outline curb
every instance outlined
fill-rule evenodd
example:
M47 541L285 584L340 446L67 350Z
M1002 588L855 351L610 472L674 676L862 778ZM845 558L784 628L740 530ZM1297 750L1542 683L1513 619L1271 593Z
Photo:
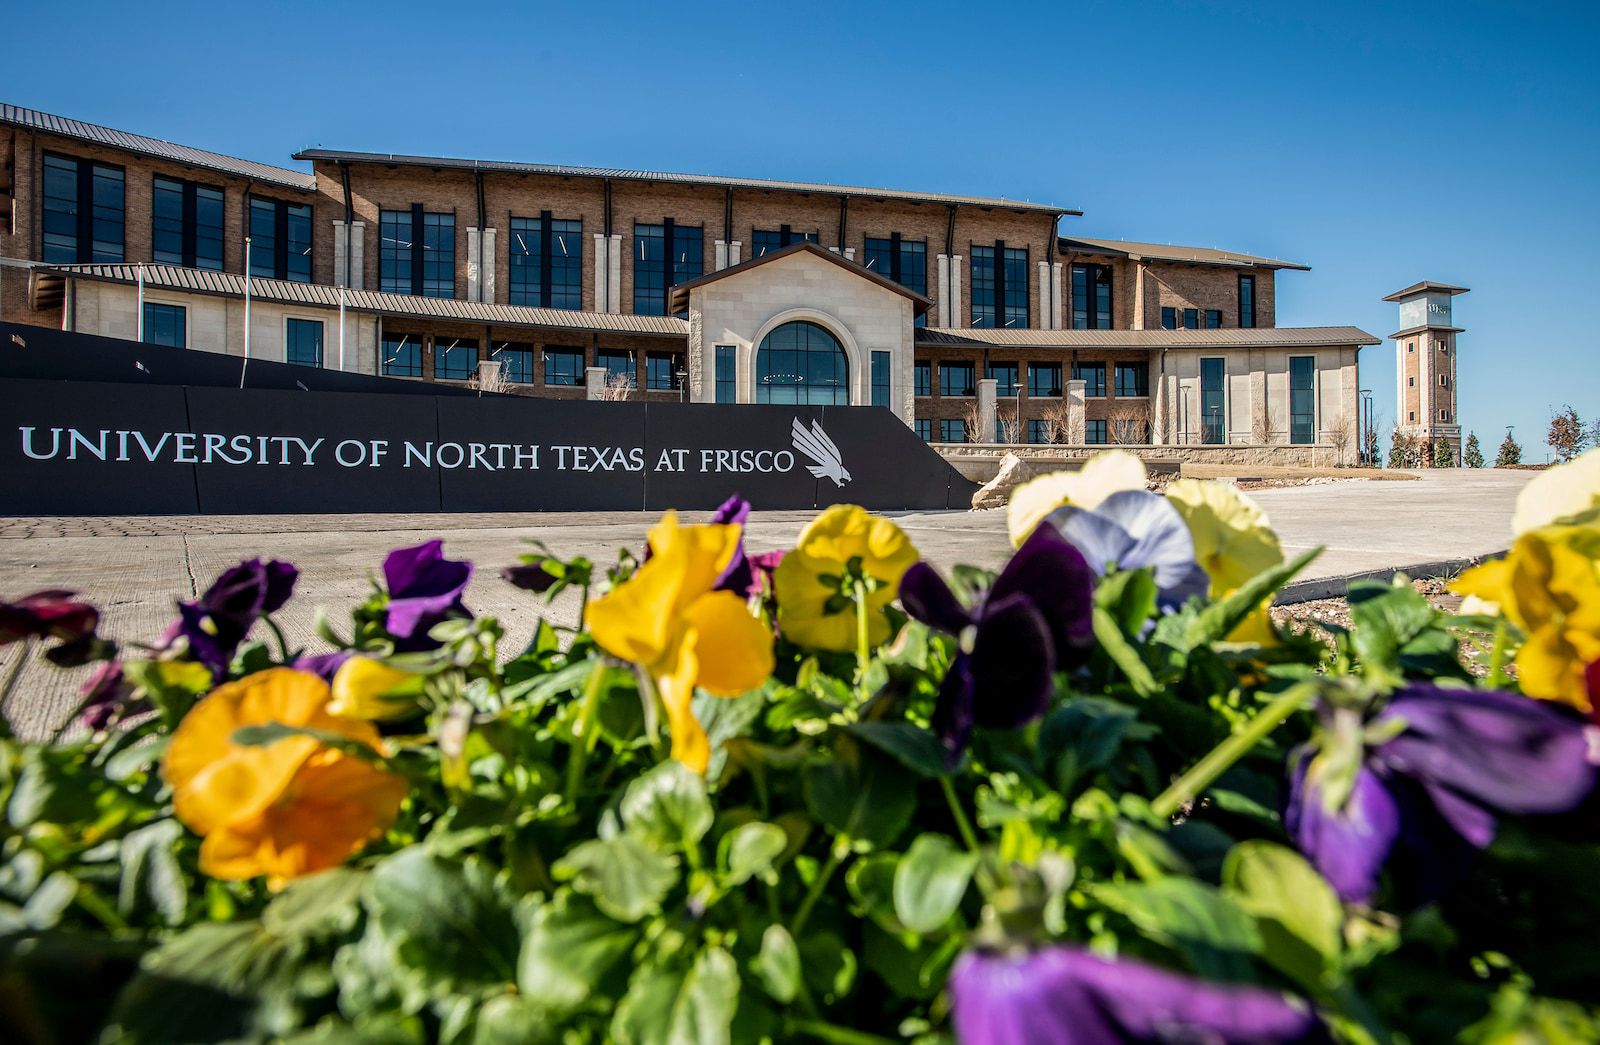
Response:
M1403 575L1410 579L1435 579L1456 574L1489 560L1503 557L1506 552L1494 552L1480 556L1427 562L1398 567L1383 568L1334 577L1316 578L1293 582L1281 588L1274 600L1274 605L1289 605L1324 599L1345 597L1351 582L1374 580L1390 583L1395 575Z

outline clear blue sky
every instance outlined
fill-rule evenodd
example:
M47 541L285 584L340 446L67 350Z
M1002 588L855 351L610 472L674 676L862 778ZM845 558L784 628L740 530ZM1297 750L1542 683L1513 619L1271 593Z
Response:
M308 146L832 182L1031 199L1084 210L1062 227L1075 234L1217 247L1305 262L1314 270L1279 275L1280 326L1355 324L1380 337L1397 329L1397 308L1380 297L1424 278L1472 288L1456 300L1463 421L1492 452L1511 423L1531 460L1542 460L1550 409L1570 402L1587 422L1600 416L1600 4L1540 2L1363 3L1079 2L1041 3L409 3L77 4L69 18L47 4L9 11L5 101L287 167L289 153ZM1384 430L1394 422L1392 342L1362 352L1363 386L1373 388Z

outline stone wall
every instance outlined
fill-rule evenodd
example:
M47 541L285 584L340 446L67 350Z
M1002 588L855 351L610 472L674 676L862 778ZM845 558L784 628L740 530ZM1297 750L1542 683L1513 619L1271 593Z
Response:
M934 449L967 478L986 483L997 474L1001 459L1008 453L1016 454L1036 470L1053 471L1052 464L1058 464L1062 470L1072 468L1076 463L1111 449L1121 450L1138 456L1149 465L1174 465L1186 462L1224 465L1290 467L1331 467L1337 456L1334 447L1324 444L1274 445L1167 445L1155 446L1061 445L1039 446L995 444L933 444Z

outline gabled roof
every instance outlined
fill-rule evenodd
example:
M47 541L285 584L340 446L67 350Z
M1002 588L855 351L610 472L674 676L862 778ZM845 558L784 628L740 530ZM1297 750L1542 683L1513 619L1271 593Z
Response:
M809 241L801 240L758 257L678 284L671 288L669 311L677 313L688 309L690 290L754 269L800 252L811 253L855 275L912 300L915 314L923 314L933 304L930 299L875 271L846 258L840 254Z
M690 324L674 317L627 315L530 307L365 291L347 290L344 298L347 308L385 315L589 332L615 332L687 338ZM218 296L243 297L245 284L243 275L156 264L82 264L33 268L34 278L64 280L68 277L128 284L137 283L141 267L146 287L177 290ZM340 302L340 289L336 287L254 277L249 284L255 299L336 309Z
M1429 281L1422 281L1407 288L1384 297L1384 301L1396 302L1423 293L1440 293L1452 296L1459 294L1470 292L1469 288L1460 287Z
M211 170L235 176L306 191L315 190L314 175L211 152L3 103L0 103L0 124L7 124Z
M1256 268L1310 270L1309 266L1297 263L1208 248L1176 246L1117 240L1088 239L1077 237L1059 237L1058 250L1063 253L1079 253L1235 268Z
M917 192L904 190L744 178L499 161L308 149L294 154L296 160L377 164L605 179L620 181L658 182L856 197L869 200L886 200L979 206L1045 214L1081 216L1082 211L1056 205L1004 199Z
M1348 326L1301 328L1242 328L1127 330L1079 330L927 328L916 330L916 346L1001 346L1021 348L1081 348L1158 350L1377 345L1383 341L1357 327Z

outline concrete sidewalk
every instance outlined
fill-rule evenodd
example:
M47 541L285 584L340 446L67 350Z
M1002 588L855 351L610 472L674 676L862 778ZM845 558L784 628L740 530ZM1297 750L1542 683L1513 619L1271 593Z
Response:
M508 628L507 648L525 645L544 610L537 598L503 583L497 570L516 562L524 539L542 539L556 555L583 554L604 565L624 546L639 552L655 515L636 512L595 513L0 519L0 596L14 598L45 587L75 589L104 612L103 634L123 642L153 641L174 617L173 601L193 597L229 566L256 555L289 560L302 570L294 600L277 617L291 644L320 650L312 625L314 607L323 606L337 628L367 595L387 551L441 536L447 556L472 560L478 567L464 600L475 612L496 616ZM1422 482L1349 482L1251 492L1268 512L1290 555L1320 543L1330 547L1305 575L1319 577L1481 554L1505 548L1516 494L1532 472L1424 472ZM944 571L960 562L997 569L1009 555L1003 510L976 512L892 513L930 563ZM48 730L70 710L86 671L65 672L39 663L26 667L6 714L19 731L32 736ZM791 546L813 512L756 512L747 527L747 544L755 552ZM567 594L548 612L554 624L575 624L576 594ZM0 674L7 671L20 646L0 647ZM682 513L685 521L704 521L709 512Z

